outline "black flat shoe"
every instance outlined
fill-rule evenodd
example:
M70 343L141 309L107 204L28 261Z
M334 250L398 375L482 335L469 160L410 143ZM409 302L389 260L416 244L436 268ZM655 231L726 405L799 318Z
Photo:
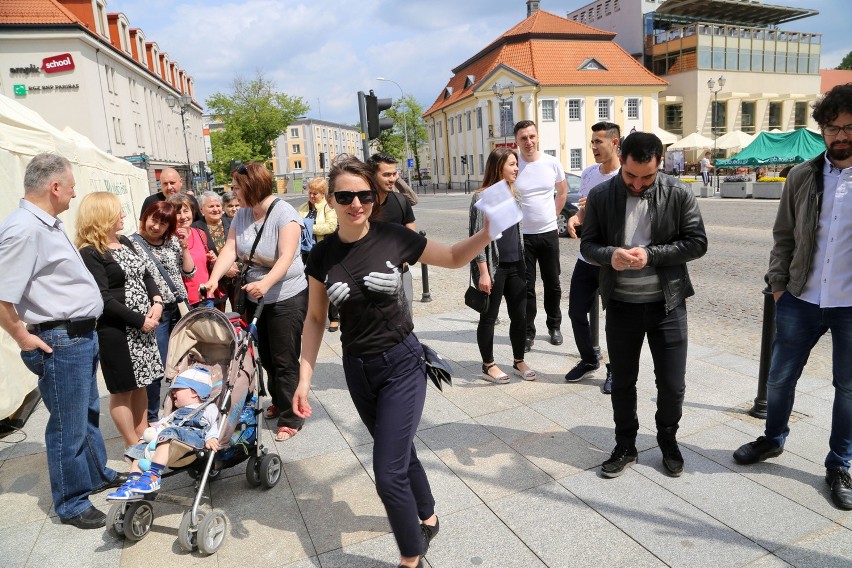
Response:
M436 522L434 526L432 526L421 523L421 530L423 538L424 543L424 547L423 554L425 555L428 551L431 540L439 533L439 520L436 516Z
M91 494L99 493L108 489L117 488L121 486L128 481L128 474L126 473L118 472L114 478L110 481L96 489L91 492Z
M95 529L104 527L106 524L106 515L102 512L93 506L92 506L79 515L66 519L60 518L61 524L68 524L76 527L80 529Z
M423 568L423 565L422 558L421 558L418 563L417 567L415 568ZM403 565L399 565L398 568L408 568Z

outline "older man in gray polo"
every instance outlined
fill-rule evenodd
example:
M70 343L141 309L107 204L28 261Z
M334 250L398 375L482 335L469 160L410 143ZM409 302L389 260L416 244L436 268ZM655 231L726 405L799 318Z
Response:
M103 312L103 301L98 287L66 233L57 215L68 209L70 201L75 196L73 175L69 161L59 155L43 153L35 156L27 167L24 180L25 194L18 208L0 226L0 325L19 345L24 364L39 377L38 386L50 415L45 432L48 469L54 506L61 521L86 530L105 526L105 515L90 503L89 494L121 484L127 477L107 467L106 449L99 427L99 396L97 384L98 344L95 328L96 320Z

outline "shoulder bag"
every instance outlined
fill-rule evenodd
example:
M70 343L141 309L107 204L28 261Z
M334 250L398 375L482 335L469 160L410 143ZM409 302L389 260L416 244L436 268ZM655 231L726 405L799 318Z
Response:
M490 304L490 295L480 290L473 282L473 276L471 272L471 277L469 286L464 295L464 304L480 314L487 312Z
M176 303L185 305L186 309L189 310L190 308L187 298L181 296L178 292L176 286L165 268L152 252L150 244L142 237L138 233L134 233L131 238L136 241L150 258L176 299Z
M245 311L246 305L246 293L243 287L246 285L247 273L251 266L251 263L260 239L271 212L280 199L276 198L272 202L267 209L264 221L256 236L249 255L248 259L240 271L237 284L239 291L236 298L236 302L233 308L235 312L241 314Z

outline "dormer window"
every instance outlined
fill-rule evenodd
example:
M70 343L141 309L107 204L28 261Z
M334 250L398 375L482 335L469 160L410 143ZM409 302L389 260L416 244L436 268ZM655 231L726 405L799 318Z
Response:
M450 97L453 93L454 92L454 88L449 86L445 88L444 97L446 99Z
M607 70L607 68L594 58L587 58L578 68L578 70Z
M466 78L464 86L465 90L466 89L471 86L475 83L475 75L467 75Z
M109 38L108 25L106 7L104 0L93 0L92 5L96 28L96 32L100 35L106 38Z

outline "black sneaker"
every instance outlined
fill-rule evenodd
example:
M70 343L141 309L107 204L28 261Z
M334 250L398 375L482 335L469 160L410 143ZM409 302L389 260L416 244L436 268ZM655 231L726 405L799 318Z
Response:
M745 465L750 465L771 458L779 456L783 453L783 449L764 436L761 436L755 441L743 445L734 452L733 457L736 462Z
M831 490L831 497L833 502L839 509L846 510L852 510L852 480L849 473L840 469L832 469L826 471L826 475L825 479Z
M663 456L663 464L668 473L672 477L678 477L682 475L684 466L684 460L678 446L677 441L662 441L658 440L659 446Z
M602 389L603 394L611 395L612 391L612 385L613 379L610 364L606 364L606 377Z
M628 448L619 444L618 443L612 452L610 458L602 464L600 472L603 477L608 478L614 478L619 476L624 472L626 468L638 462L638 453L635 447Z
M439 533L439 520L436 516L436 522L434 526L426 525L428 524L421 523L421 531L424 543L423 555L425 555L428 551L431 540Z
M524 349L524 353L527 353L531 351L532 347L534 344L534 339L532 338L526 338L525 343Z
M598 361L591 363L580 360L565 376L565 381L571 383L580 381L591 376L593 372L599 369L600 365Z

